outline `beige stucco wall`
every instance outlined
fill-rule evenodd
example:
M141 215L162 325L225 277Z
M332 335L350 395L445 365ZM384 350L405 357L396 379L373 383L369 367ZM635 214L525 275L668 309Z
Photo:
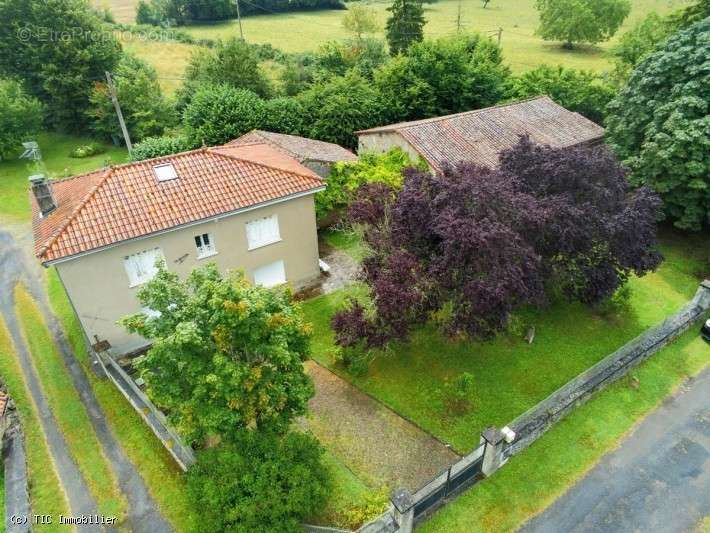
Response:
M409 155L412 161L416 161L420 158L420 154L412 147L412 145L397 132L379 132L359 135L358 142L358 153L370 152L379 153L384 153L396 147L400 148Z
M301 287L319 275L317 234L313 196L309 195L215 220L194 225L146 238L131 241L94 253L56 264L56 268L89 339L93 342L95 335L110 342L116 353L126 353L146 345L146 341L137 335L129 335L116 321L127 314L139 312L141 308L136 295L140 287L130 288L128 277L124 268L124 258L128 255L157 247L162 249L168 269L184 278L197 266L210 262L216 263L221 271L242 269L253 282L253 269L280 260L284 261L287 281L295 288ZM278 217L281 241L251 251L247 250L246 222L274 214ZM194 235L211 232L218 254L204 259L197 259Z

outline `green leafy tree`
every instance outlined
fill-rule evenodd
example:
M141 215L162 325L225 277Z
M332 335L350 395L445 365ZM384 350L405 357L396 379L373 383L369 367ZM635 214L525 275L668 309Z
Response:
M295 135L304 135L307 129L306 122L307 121L302 104L297 98L281 97L272 99L265 101L265 120L263 125L263 129L273 132Z
M557 103L568 109L579 113L600 124L604 121L606 107L616 94L615 89L599 75L590 71L583 71L557 66L543 65L516 77L510 79L508 96L514 99L528 98L540 95L548 95Z
M352 71L341 77L336 77L317 83L298 96L308 121L307 128L308 136L317 139L353 148L358 142L353 132L382 124L385 108L379 94L369 81L356 72Z
M642 59L652 52L671 34L678 28L667 18L652 12L621 36L618 43L611 49L615 59L614 77L618 82L623 83L627 80L632 70L638 63Z
M386 23L386 34L391 54L395 55L406 51L412 43L422 41L423 39L423 29L426 22L424 16L422 0L393 0L392 5L386 9L391 13Z
M200 50L194 53L186 70L186 80L178 95L178 108L183 109L200 85L207 84L224 84L232 87L250 90L263 98L271 96L273 89L269 80L264 73L260 66L260 58L255 47L250 45L239 39L234 38L224 42L218 42L213 50Z
M327 499L331 484L328 472L322 461L323 450L312 436L293 432L284 437L239 430L233 437L234 443L202 451L187 476L187 494L194 508L201 511L201 529L205 531L245 533L260 532L302 532L302 520L321 510Z
M563 41L565 47L570 48L576 43L589 43L593 44L607 40L614 35L630 12L631 6L629 0L536 0L536 7L539 11L540 23L537 33L545 40Z
M6 80L0 79L0 159L15 155L20 151L22 142L30 140L34 135L40 131L44 117L45 109L40 101L26 93L20 83L14 80Z
M406 55L394 58L375 72L376 85L388 107L389 119L395 121L416 119L465 111L495 104L504 96L506 80L510 72L503 63L500 48L494 43L476 34L471 34L426 41L412 45Z
M636 184L645 184L656 190L664 200L665 211L678 228L699 230L710 221L710 74L706 66L710 63L710 17L686 29L680 31L668 39L660 49L643 59L631 74L628 83L610 105L607 131L609 142L617 153L632 170L632 177Z
M175 120L172 110L164 98L154 68L143 61L131 55L124 54L112 76L125 121L132 140L139 141L147 137L161 135L166 128L174 124ZM86 114L91 121L91 129L101 137L109 138L120 135L120 127L108 89L105 83L97 81L89 97L91 105Z
M357 40L361 40L365 34L375 33L381 28L375 10L365 5L359 4L350 4L347 11L342 20L343 27L349 32L353 34Z
M304 322L300 309L292 303L290 293L285 289L268 289L250 284L240 272L222 276L213 263L194 270L184 281L161 266L155 277L138 291L138 298L143 306L152 310L151 316L141 313L124 318L120 322L130 331L153 341L152 347L137 365L146 384L148 394L157 406L167 411L169 419L190 443L202 441L209 436L218 436L227 442L245 428L285 433L295 417L304 414L307 402L314 392L312 383L304 371L302 362L308 357L310 326Z
M368 79L372 79L375 69L386 63L389 58L383 41L372 38L363 38L361 39L351 39L340 42L336 41L327 42L319 48L314 58L314 66L317 71L315 76L323 78L335 75L343 75L349 70L354 69Z
M669 16L670 22L680 28L685 28L710 16L710 0L696 0L694 3L684 8L673 13Z
M402 173L405 168L416 166L423 168L423 164L413 162L407 154L398 147L384 154L362 153L357 161L336 163L333 167L326 183L326 189L315 196L316 213L319 220L323 220L329 217L338 218L351 202L360 186L369 183L383 183L396 189L400 189L403 181Z
M253 129L262 129L266 119L266 110L264 101L251 91L244 89L239 89L226 85L203 85L197 91L183 112L183 124L185 132L190 142L199 145L213 145L222 144L236 138Z
M25 0L1 0L0 5L0 18L3 22L0 26L0 75L17 78L23 81L27 90L47 105L47 119L50 125L73 131L86 130L85 114L94 82L105 79L105 71L112 71L121 56L121 47L84 0L49 0L33 2Z

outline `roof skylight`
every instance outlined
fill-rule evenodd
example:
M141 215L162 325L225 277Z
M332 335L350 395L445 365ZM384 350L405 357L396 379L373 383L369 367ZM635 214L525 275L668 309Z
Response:
M167 181L179 178L171 162L166 164L163 164L154 166L153 170L159 182L160 181Z

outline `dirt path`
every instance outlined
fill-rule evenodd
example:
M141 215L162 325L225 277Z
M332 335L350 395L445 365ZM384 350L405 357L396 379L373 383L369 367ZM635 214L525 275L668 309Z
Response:
M459 458L454 452L426 432L360 391L338 376L310 360L306 365L307 371L314 381L317 395L309 403L310 414L306 423L320 441L365 482L373 488L385 485L391 489L401 488L416 489Z
M68 498L73 513L95 514L96 504L70 455L63 437L55 421L30 361L27 348L21 335L14 308L14 288L17 283L23 283L38 303L91 422L110 467L113 471L128 502L127 524L132 532L160 533L173 530L160 513L141 476L127 457L111 431L85 374L75 357L65 337L61 326L49 307L39 266L28 257L28 235L26 230L18 242L9 231L0 230L0 310L5 320L20 358L21 366L30 390L33 400L38 407L44 431L63 486Z

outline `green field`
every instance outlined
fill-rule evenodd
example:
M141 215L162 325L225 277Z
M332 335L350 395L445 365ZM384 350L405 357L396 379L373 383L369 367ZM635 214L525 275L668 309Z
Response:
M441 0L425 6L427 22L424 33L429 37L442 37L456 32L459 3L462 10L462 28L466 31L474 31L490 34L492 38L499 28L503 29L501 42L505 58L515 72L528 70L542 63L563 64L570 67L600 70L608 69L609 63L608 50L615 40L592 47L582 47L571 51L562 49L558 44L545 42L534 35L538 22L537 12L534 7L534 0L492 0L485 10L479 0ZM336 10L272 14L244 17L243 24L245 37L249 42L268 43L287 52L299 52L313 50L326 41L343 39L348 36L341 23L343 12ZM632 0L632 11L617 36L650 12L666 13L688 4L687 0ZM237 21L209 25L195 26L184 28L195 37L214 39L239 36ZM387 15L386 9L392 2L370 1L370 5L376 10L383 28ZM110 3L125 13L127 4L132 4L134 0L114 0ZM168 55L153 62L160 71L163 63L170 64L174 59ZM146 57L155 53L145 49ZM384 37L382 30L377 36Z

